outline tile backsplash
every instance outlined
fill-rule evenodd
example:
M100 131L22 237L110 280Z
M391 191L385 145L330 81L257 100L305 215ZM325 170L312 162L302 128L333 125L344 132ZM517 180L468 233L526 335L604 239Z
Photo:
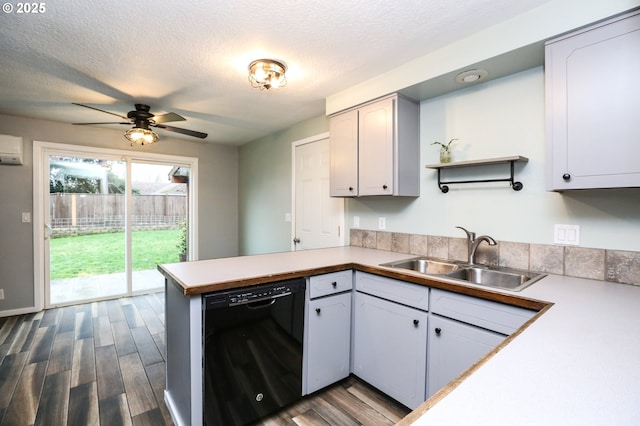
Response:
M636 285L640 285L640 252L613 250L569 246L547 245L499 241L495 247L483 243L479 246L476 255L476 262L482 264L508 267L547 273ZM467 261L467 240L462 238L413 234L357 229L350 229L350 245L392 251L418 256L426 256L444 259Z

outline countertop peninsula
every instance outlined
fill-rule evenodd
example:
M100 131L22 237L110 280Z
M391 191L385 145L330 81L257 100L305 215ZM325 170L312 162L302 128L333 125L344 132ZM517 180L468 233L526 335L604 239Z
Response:
M197 261L159 266L160 271L174 280L184 296L197 296L202 293L287 278L347 269L358 269L435 287L540 310L539 315L459 378L424 403L403 420L400 424L433 425L638 425L640 421L640 287L564 276L550 275L517 293L458 283L378 266L382 263L412 257L408 254L355 247L336 248Z

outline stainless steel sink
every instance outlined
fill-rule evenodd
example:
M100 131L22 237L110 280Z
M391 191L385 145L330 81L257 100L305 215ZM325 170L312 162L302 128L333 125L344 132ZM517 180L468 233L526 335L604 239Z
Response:
M505 289L515 291L519 291L532 284L536 281L547 275L543 274L534 274L500 268L502 269L490 269L482 267L465 267L448 274L447 277L461 280L476 284Z
M425 274L442 275L458 270L461 265L451 262L421 257L406 259L404 260L386 263L381 265L391 267L411 270Z
M425 257L417 257L381 264L381 266L404 269L418 272L427 275L437 275L448 278L465 282L513 291L520 291L547 275L524 271L516 270L507 268L471 265L460 262L442 260Z

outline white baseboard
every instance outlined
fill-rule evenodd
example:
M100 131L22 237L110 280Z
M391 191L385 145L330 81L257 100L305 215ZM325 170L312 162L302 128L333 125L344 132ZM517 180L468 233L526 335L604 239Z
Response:
M4 317L20 315L31 313L39 312L41 310L34 307L27 307L25 308L21 308L17 309L0 311L0 317Z

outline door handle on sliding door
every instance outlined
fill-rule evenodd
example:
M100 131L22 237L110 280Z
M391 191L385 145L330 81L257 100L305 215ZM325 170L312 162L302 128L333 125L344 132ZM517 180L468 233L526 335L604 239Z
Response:
M52 233L52 229L50 225L46 224L44 224L45 228L44 238L45 240L50 239L50 237Z

